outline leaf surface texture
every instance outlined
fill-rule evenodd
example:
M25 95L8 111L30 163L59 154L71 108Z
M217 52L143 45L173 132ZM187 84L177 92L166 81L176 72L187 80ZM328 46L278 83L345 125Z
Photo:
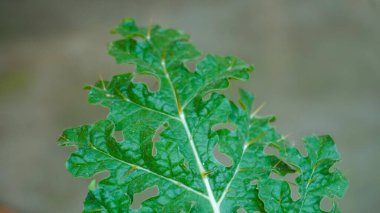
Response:
M248 212L287 212L318 212L320 200L325 196L331 197L342 197L347 187L347 181L339 171L329 172L330 167L340 158L330 137L308 137L305 144L310 156L304 157L294 148L288 145L284 139L271 125L274 117L259 117L252 113L254 96L246 91L240 90L239 104L234 103L218 91L228 88L230 79L247 80L254 67L237 57L229 56L224 57L210 54L201 58L200 53L189 41L189 36L178 30L162 28L156 25L147 27L138 27L133 19L127 18L112 31L122 36L120 40L109 43L109 52L119 64L134 64L135 71L114 76L110 81L100 80L90 87L89 100L90 104L98 104L110 109L107 118L91 124L65 130L59 139L59 143L64 146L76 146L76 150L69 158L65 166L73 176L91 178L100 172L108 172L108 176L99 182L92 182L89 187L89 191L84 203L84 212L235 212L242 207ZM272 172L284 176L295 171L301 175L296 179L302 197L296 201L291 200L289 185L283 180L269 178ZM159 193L141 203L140 209L131 208L135 193L139 193L152 186L158 187ZM137 83L132 80L139 74L150 75L159 81L158 91L151 91L145 83ZM218 160L213 152L216 147L231 160L231 165L227 166ZM266 154L264 150L268 146L274 146L280 151L280 156ZM214 127L226 123L233 125L233 129ZM124 138L120 141L116 139L116 131L121 132ZM192 71L187 64L193 61L198 62Z

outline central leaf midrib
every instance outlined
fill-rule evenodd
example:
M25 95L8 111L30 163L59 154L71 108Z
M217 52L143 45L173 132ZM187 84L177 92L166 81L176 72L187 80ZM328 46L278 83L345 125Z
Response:
M193 152L202 180L206 188L207 193L208 195L208 199L212 208L214 212L215 213L220 213L220 208L214 196L213 189L212 191L211 185L207 176L204 176L205 170L203 166L199 156L192 136L186 120L186 117L181 106L178 96L173 83L168 72L166 65L166 61L165 54L162 54L163 56L161 60L161 63L164 74L167 79L173 94L173 96L175 100L181 122L185 130L188 140Z
M214 213L220 213L219 206L217 203L207 176L203 176L202 174L205 173L202 163L198 155L198 152L195 145L187 123L186 118L183 112L183 108L181 106L176 90L167 70L166 64L166 52L169 47L174 43L170 42L163 50L158 49L151 41L150 31L148 31L148 34L144 36L147 43L154 49L161 59L161 68L163 69L158 71L163 72L164 76L167 80L170 86L171 92L172 90L174 100L175 100L178 112L179 121L181 122L187 135L188 140L192 149L201 177L206 189L208 196L207 196L202 193L200 195L205 198L209 201ZM183 184L183 183L169 179L169 180ZM188 189L191 191L196 191L189 187ZM161 175L156 174L159 176Z

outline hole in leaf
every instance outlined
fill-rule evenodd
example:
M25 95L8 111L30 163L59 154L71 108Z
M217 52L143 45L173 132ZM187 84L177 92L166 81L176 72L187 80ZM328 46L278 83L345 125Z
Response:
M220 163L226 167L230 167L232 166L232 162L231 158L227 155L221 152L220 153L219 144L217 144L214 148L213 152L214 156L217 160Z
M306 150L303 142L295 141L290 141L290 145L296 148L303 157L307 157L308 155L307 151Z
M243 208L241 207L235 212L240 213L247 213L247 211Z
M184 63L186 67L187 67L190 72L194 73L195 71L196 66L198 62L198 60L189 60L191 61L187 61Z
M227 129L231 131L232 131L236 130L236 126L234 124L230 123L218 123L220 124L215 124L212 128L213 131L216 131L222 129Z
M333 207L333 203L331 199L327 197L323 197L323 198L320 203L320 207L322 211L326 212L330 212L331 211Z
M270 178L273 179L285 180L283 179L285 178L276 173L275 172L271 172L270 174Z
M154 158L157 154L156 143L157 142L160 140L160 135L164 130L168 128L168 124L166 123L165 123L159 127L156 131L152 139L153 146L152 149L152 155Z
M133 82L138 83L142 83L146 84L149 90L149 91L154 92L158 91L160 86L159 81L156 77L152 75L142 74L138 74L134 76L133 81Z
M249 183L252 185L257 185L258 184L258 180L253 180Z
M278 149L275 148L275 147L268 145L270 146L266 146L264 150L264 153L268 155L270 155L279 156L279 152Z
M149 187L144 190L144 191L136 193L134 193L133 197L133 201L131 207L133 210L137 210L140 209L142 203L150 198L154 197L159 195L159 189L157 185L151 187Z
M206 101L209 100L210 96L211 98L211 93L209 93L205 94L202 98L202 101Z
M107 170L103 170L105 171L102 171L98 173L95 174L93 178L95 180L97 181L95 182L100 182L100 181L109 177L110 176L110 172Z
M115 131L113 135L113 137L114 137L116 141L121 142L124 140L123 132L121 131Z
M274 172L271 172L270 177L270 178L274 179L283 180L289 183L291 194L292 199L294 200L298 200L300 197L300 195L298 191L298 187L296 184L295 180L298 175L299 174L294 173L290 173L284 176L280 176L280 175Z
M297 176L298 175L294 173L292 174L287 174L285 177L285 178L288 182L290 186L291 192L291 196L293 200L297 200L300 199L301 195L299 194L298 187L296 184L295 180Z
M296 146L299 151L300 152L302 156L307 157L308 155L308 154L304 146Z

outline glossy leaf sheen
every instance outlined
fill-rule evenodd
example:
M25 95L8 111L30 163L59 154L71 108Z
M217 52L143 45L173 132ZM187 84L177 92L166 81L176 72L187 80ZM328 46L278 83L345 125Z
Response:
M214 55L207 55L200 60L193 71L187 67L186 62L200 58L200 53L189 41L189 36L180 31L172 29L164 29L156 25L145 28L137 26L133 19L127 18L113 31L123 38L109 44L109 53L121 64L135 64L136 71L115 76L109 81L102 80L90 87L89 102L109 108L109 113L106 119L95 123L65 130L59 139L61 145L78 147L65 164L72 176L90 178L99 173L109 171L109 176L97 183L93 181L90 185L83 212L235 212L242 207L248 212L319 212L319 202L325 196L332 197L342 197L347 187L347 180L337 171L330 173L329 168L340 159L332 139L324 137L311 137L307 139L308 157L302 157L296 149L287 145L283 138L270 124L274 117L259 117L251 114L254 97L248 92L240 90L239 106L216 91L228 88L230 79L247 80L253 67L240 59L232 56L223 57ZM291 200L289 187L285 181L269 178L272 172L283 176L289 173L298 172L297 182L302 197L296 201ZM144 201L138 210L130 209L134 194L153 186L158 186L159 194ZM159 80L159 90L154 92L149 90L146 84L132 82L136 74L151 75ZM227 167L216 159L212 152L217 144L222 153L231 159L232 165ZM270 145L279 149L281 156L267 155L263 150ZM222 129L213 130L215 125L229 123L235 126L234 130ZM115 138L115 131L121 131L124 139L118 142Z

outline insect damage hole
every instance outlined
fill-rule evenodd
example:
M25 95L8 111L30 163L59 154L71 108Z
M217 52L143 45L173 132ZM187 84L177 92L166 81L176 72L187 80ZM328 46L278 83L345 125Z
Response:
M279 156L279 152L278 149L277 149L272 146L269 145L264 148L264 152L266 155L270 155Z
M291 191L291 196L293 200L296 200L300 199L301 196L298 189L299 189L298 185L296 183L296 181L295 181L298 175L299 174L294 173L290 173L288 174L284 177L287 182L289 183Z
M97 173L93 176L93 180L97 181L95 182L97 183L101 182L100 181L105 179L109 177L110 176L110 172L107 170L103 170L105 171L102 171L98 173Z
M116 131L113 133L113 137L114 137L116 141L121 142L124 140L124 136L122 131Z
M146 188L146 189L140 192L134 193L133 197L133 201L130 209L137 210L141 208L141 204L145 201L151 198L159 195L159 189L157 185L154 185L154 186Z
M196 72L196 67L199 61L200 60L192 60L184 62L185 66L188 70L188 71L193 73Z
M256 179L254 180L253 180L249 183L252 185L258 185L258 180Z
M325 212L329 212L331 211L333 207L333 203L331 199L325 196L325 198L324 196L320 202L320 209Z
M232 131L236 130L236 126L233 124L229 122L225 123L219 123L212 126L212 130L215 131L225 129L231 131Z
M163 131L169 127L169 124L167 123L165 123L160 126L159 127L156 131L152 139L152 155L154 158L157 154L157 152L156 143L160 140L160 136Z
M274 172L271 172L270 177L272 179L284 180L285 181L289 184L291 193L291 196L293 200L297 200L300 199L301 196L298 190L299 187L298 186L295 181L298 175L297 173L289 173L284 176L282 176Z
M238 213L247 213L247 211L242 207L241 207L235 212Z
M211 93L208 93L202 96L202 101L206 102L206 101L210 99L211 95Z
M100 172L95 174L93 177L91 181L88 185L88 189L91 190L95 190L98 184L103 180L110 176L110 172L107 170ZM0 213L2 213L2 212L0 208Z
M136 74L133 79L133 82L136 83L140 83L145 84L148 88L149 91L154 92L158 91L160 87L160 82L158 78L152 75L144 74Z
M226 167L231 167L232 165L232 161L230 157L229 156L225 154L220 151L220 147L219 144L216 144L215 148L214 146L213 154L217 161Z

